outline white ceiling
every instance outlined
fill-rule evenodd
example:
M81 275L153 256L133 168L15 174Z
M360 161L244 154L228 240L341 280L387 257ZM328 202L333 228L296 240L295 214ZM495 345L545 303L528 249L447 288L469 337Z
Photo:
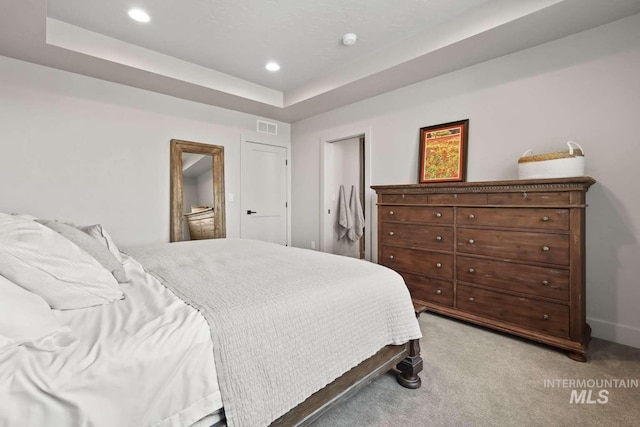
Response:
M212 157L208 155L204 155L191 153L182 152L183 172L183 176L189 178L196 178L206 172L210 174L213 168L213 164Z
M132 0L91 1L83 0L48 0L48 17L89 30L281 91L290 90L390 44L400 41L454 17L488 0L402 0L398 1L362 0L324 0L320 1L288 0L269 1L265 0L220 1L186 0L176 1ZM152 20L149 24L140 24L128 18L127 12L133 4L151 14ZM355 32L359 37L358 43L351 48L341 44L341 36L348 32ZM283 68L276 74L264 69L268 60L276 60Z
M295 121L413 83L604 24L640 12L640 0L318 0L314 1L290 0L109 0L0 0L0 54L161 93L290 122ZM146 10L151 17L151 23L143 24L131 20L126 13L133 5ZM340 37L349 31L359 35L355 46L342 46ZM283 67L275 74L264 69L268 60L276 60Z

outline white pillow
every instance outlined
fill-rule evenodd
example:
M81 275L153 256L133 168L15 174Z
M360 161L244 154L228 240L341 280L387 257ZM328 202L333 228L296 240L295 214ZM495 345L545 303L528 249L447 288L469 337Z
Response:
M22 219L32 220L34 221L39 219L34 216L29 214L19 213L12 213L11 215L15 218Z
M52 230L34 221L19 219L0 213L0 274L26 289L42 297L54 309L75 309L105 304L123 298L123 293L114 277L92 257L68 240Z
M57 221L37 220L37 222L58 233L76 245L96 260L115 277L118 283L123 283L128 282L128 277L120 260L116 258L104 243L85 232L79 227Z
M98 224L83 226L65 222L64 224L74 227L82 231L97 240L111 252L113 256L115 256L118 261L122 263L123 261L122 255L119 249L110 235L102 225ZM16 218L37 221L44 225L48 222L51 222L48 220L41 220L34 216L29 214L19 213L13 213L10 215Z
M68 327L61 324L55 316L48 305L41 297L26 290L0 275L0 353L16 346L23 345L46 351L55 351L69 346L77 342Z
M123 259L118 247L117 247L115 243L104 227L100 224L96 224L87 226L79 227L81 230L97 240L102 244L122 263Z

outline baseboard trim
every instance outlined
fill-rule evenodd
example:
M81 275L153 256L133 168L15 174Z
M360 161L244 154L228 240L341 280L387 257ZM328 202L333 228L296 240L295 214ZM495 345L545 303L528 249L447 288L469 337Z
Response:
M587 321L590 325L592 329L592 336L625 345L637 348L640 348L640 328L635 327L593 318L587 318Z

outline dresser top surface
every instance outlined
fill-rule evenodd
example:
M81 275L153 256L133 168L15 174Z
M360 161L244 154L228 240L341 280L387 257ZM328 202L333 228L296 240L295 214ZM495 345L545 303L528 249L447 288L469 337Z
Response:
M441 193L452 192L520 192L525 191L529 192L536 191L574 191L576 190L587 191L590 186L597 182L596 180L590 177L584 176L580 177L543 179L512 180L471 182L453 182L421 184L383 185L374 185L370 187L378 193L383 193L387 192L396 193L412 193L435 192Z

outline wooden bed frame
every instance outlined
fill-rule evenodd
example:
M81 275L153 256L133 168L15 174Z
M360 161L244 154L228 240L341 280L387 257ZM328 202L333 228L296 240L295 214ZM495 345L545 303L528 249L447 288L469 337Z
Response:
M399 371L396 378L401 385L407 388L416 389L422 385L418 374L423 368L423 361L420 355L419 339L398 346L390 345L383 348L372 357L362 362L311 396L287 413L273 422L270 426L306 426L311 424L327 411L352 396L365 386L381 375L394 368Z

